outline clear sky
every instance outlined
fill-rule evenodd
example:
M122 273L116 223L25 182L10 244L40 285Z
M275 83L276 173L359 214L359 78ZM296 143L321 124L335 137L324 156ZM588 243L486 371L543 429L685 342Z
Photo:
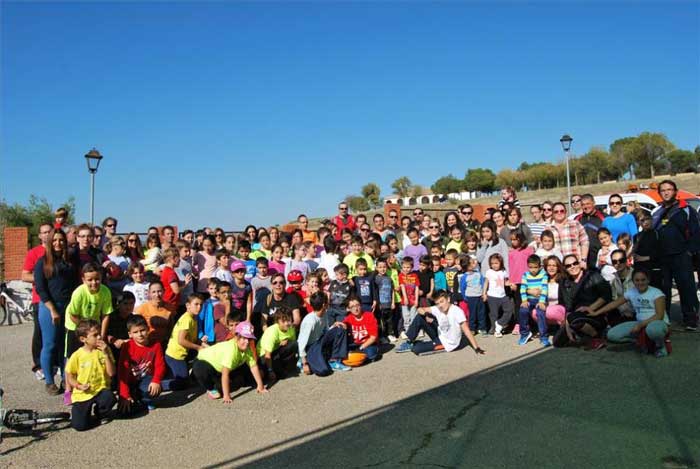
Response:
M89 218L89 179L83 155L95 145L105 156L97 176L96 220L112 214L120 219L120 230L144 230L148 225L172 223L182 227L221 226L226 229L288 221L303 211L312 217L336 213L336 201L373 180L387 195L392 181L403 174L426 186L448 172L461 177L468 167L489 167L495 171L529 161L560 159L560 135L571 133L575 154L645 130L664 132L678 147L691 149L700 142L699 2L479 2L145 3L2 3L2 85L1 196L9 202L26 202L32 192L57 204L75 195L79 222Z

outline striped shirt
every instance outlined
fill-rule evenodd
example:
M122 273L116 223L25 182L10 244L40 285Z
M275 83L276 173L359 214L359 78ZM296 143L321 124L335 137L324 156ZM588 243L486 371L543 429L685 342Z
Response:
M528 271L523 274L521 281L520 292L522 302L525 302L531 299L535 299L536 297L527 293L527 289L540 289L539 302L542 303L546 303L548 294L548 277L544 269L541 269L535 276Z

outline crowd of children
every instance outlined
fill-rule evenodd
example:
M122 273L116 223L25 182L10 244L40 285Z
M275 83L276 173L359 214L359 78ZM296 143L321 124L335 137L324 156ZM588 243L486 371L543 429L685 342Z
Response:
M371 364L394 346L397 353L412 351L418 355L469 348L483 354L476 337L503 338L507 331L517 335L516 344L525 345L536 333L542 346L549 347L552 328L569 328L561 296L562 280L568 275L561 259L577 258L559 241L576 222L551 212L556 204L546 203L536 211L546 214L524 230L517 198L504 198L503 203L476 221L471 205L445 215L443 224L417 208L413 218L389 212L389 224L377 213L371 227L363 215L349 216L346 203L340 203L340 214L311 232L300 215L300 228L289 234L274 228L247 229L240 237L226 236L223 230L184 231L176 241L172 226L149 234L144 250L136 233L123 237L107 230L100 239L88 224L67 231L89 238L89 245L67 236L59 225L47 233L46 254L33 270L40 308L42 347L40 368L50 394L62 393L52 378L57 372L62 374L64 401L73 406L73 428L85 430L103 418L117 401L120 413L153 410L162 390L179 390L198 383L210 398L230 403L231 384L249 383L260 392L267 392L266 385L298 371L321 376L352 369L343 362L353 353L363 353L361 361ZM616 246L609 230L599 226L597 251L587 269L599 269L608 282L623 281L618 266L621 253L631 265L640 242L651 243L647 236L618 234ZM623 288L619 306L630 297ZM635 257L648 263L651 257Z

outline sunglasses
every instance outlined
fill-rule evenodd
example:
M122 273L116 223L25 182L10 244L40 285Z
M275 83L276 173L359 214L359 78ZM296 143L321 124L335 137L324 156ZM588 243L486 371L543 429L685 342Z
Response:
M370 231L370 230L366 228L362 228L361 230L362 232L366 232Z
M271 282L272 285L284 285L285 282L281 281L274 281L276 282Z
M428 228L435 229L439 229L439 226L437 225L432 225Z
M543 209L542 210L546 212L551 212L552 210L552 208L543 207Z
M106 224L105 226L111 228L113 228L117 225L115 224Z
M568 269L579 264L578 262L576 262L572 263L564 264L564 266L567 270Z
M561 209L559 210L554 210L553 213L558 214L566 213L566 210Z
M626 259L624 258L621 258L617 259L612 259L612 261L611 261L613 265L617 265L621 264L626 263Z
M581 199L572 199L571 202L573 204L580 203L581 201Z
M339 210L343 210L343 211L347 210L347 207L339 207Z
M389 215L389 218L398 218L398 216L396 215Z
M424 213L422 212L415 212L412 214L417 215L421 215Z
M474 213L471 211L462 211L461 213L464 215L470 215Z
M622 205L622 202L618 201L611 201L610 200L609 205L613 206L611 205L619 206L617 205Z

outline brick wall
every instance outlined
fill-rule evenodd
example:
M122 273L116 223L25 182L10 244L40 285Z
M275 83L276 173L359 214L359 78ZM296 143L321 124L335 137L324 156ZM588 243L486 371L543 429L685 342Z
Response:
M14 280L20 280L22 268L28 249L28 229L25 227L6 227L4 231L4 277L5 281Z

